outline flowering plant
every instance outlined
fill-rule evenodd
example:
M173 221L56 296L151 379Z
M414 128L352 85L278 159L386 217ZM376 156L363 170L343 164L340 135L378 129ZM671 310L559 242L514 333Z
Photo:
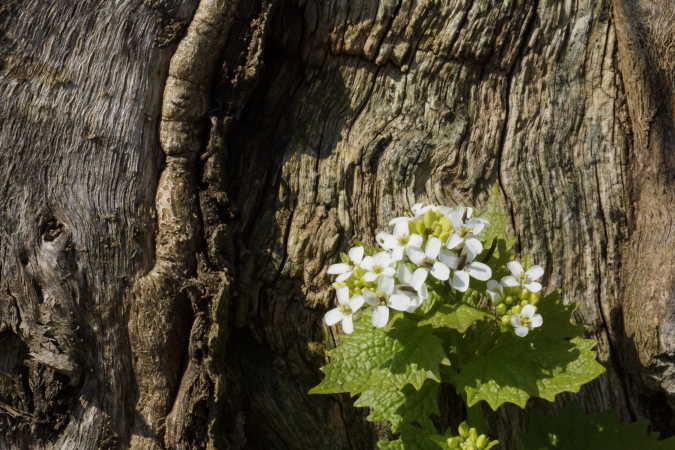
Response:
M557 291L542 296L543 267L518 261L506 240L491 228L488 219L475 216L472 208L415 204L412 216L391 219L390 230L376 234L377 246L357 245L342 255L342 262L329 266L326 273L337 276L334 283L338 305L326 313L324 320L329 327L340 324L346 336L329 354L330 362L322 369L326 377L309 393L320 394L348 393L358 397L354 406L370 408L369 421L389 422L397 440L378 442L379 449L489 449L499 443L487 437L486 426L464 422L456 430L448 429L441 434L431 418L439 413L438 400L440 383L450 384L472 411L481 410L472 406L483 403L495 410L506 402L524 407L529 398L537 397L552 401L560 392L577 392L581 386L602 374L604 369L596 360L595 341L583 338L584 328L571 322L574 306L563 304Z

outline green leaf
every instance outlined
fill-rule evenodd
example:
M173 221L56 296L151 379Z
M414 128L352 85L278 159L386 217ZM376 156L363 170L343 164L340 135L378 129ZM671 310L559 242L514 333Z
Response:
M544 317L544 326L530 333L526 338L520 338L511 332L507 332L500 335L490 349L479 353L474 359L469 361L452 380L459 391L464 393L469 407L484 399L494 409L507 402L524 407L529 397L538 397L553 401L556 395L562 392L577 392L582 385L592 380L604 372L604 368L595 360L594 341L579 337L584 328L572 325L569 321L573 307L564 306L554 297L549 296L541 302L541 312Z
M650 433L648 429L648 423L643 421L627 424L620 423L615 414L611 412L588 414L576 406L568 406L554 417L546 416L542 414L530 414L527 431L524 436L522 450L549 450L553 449L566 450L594 449L631 450L675 450L675 438L659 441L657 433Z
M378 441L378 449L383 450L432 450L447 449L445 442L439 443L435 440L436 435L433 435L426 431L418 427L410 425L402 425L400 432L400 439L393 441Z
M419 390L427 379L440 380L440 364L447 359L441 340L434 335L432 327L418 327L415 321L402 318L395 320L391 329L387 331L373 327L364 318L356 321L354 334L345 335L342 343L329 353L331 362L322 368L325 378L320 384L310 390L310 394L327 394L347 392L353 395L364 391L372 384L379 385L379 381L373 374L388 378L390 382L395 382L400 389L407 384L411 384Z
M394 377L399 378L401 387L407 383L412 384L418 391L427 379L431 379L440 382L440 364L447 359L441 340L433 334L433 327L418 327L415 321L400 319L394 323L394 327L389 334L395 341L393 359L386 365Z
M572 315L576 308L576 304L572 304L564 305L559 291L554 291L543 298L538 305L538 312L544 317L545 323L545 332L547 337L570 338L584 335L585 330L583 326L572 322Z
M402 424L417 423L424 428L433 429L433 425L430 419L431 415L439 413L437 401L439 392L439 384L432 381L427 381L420 390L415 390L410 384L401 389L395 377L387 376L388 372L384 370L373 374L375 382L371 383L372 387L362 393L353 405L360 407L370 407L370 413L367 418L369 421L376 422L389 421L394 432L398 432Z
M394 441L378 441L377 445L379 450L406 450L406 446L405 448L403 441L400 439L398 439Z
M334 349L328 352L330 363L320 369L326 374L321 383L310 390L309 394L330 394L346 392L354 395L366 389L371 378L371 374L392 358L395 342L382 330L375 328L369 324L366 317L362 316L356 321L354 334L344 335L341 343Z
M463 333L475 323L485 318L491 316L487 312L465 303L459 304L443 304L438 307L430 317L419 322L420 327L427 325L435 328L451 328Z

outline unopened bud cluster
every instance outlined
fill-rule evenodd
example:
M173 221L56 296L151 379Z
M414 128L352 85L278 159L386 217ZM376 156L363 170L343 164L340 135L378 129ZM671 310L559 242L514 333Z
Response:
M448 449L453 450L486 450L495 446L500 442L490 440L489 437L483 434L478 434L476 428L469 427L467 423L463 422L458 429L459 436L452 437L447 440Z

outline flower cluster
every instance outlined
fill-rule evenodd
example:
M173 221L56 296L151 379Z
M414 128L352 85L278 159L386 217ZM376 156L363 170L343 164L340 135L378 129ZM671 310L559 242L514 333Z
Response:
M473 208L463 206L451 207L428 205L419 203L412 207L413 216L398 217L390 221L391 230L376 235L378 248L352 247L341 262L328 267L327 273L336 276L334 285L339 305L326 314L325 323L330 326L341 323L345 333L353 332L353 315L365 305L370 305L372 326L384 328L389 321L390 310L413 313L428 299L433 280L437 283L446 284L462 294L469 289L472 279L487 283L487 293L491 298L495 312L505 326L512 326L518 336L526 336L531 329L542 326L542 316L536 313L536 306L542 286L537 280L544 274L541 266L533 266L525 270L520 263L513 261L507 265L511 274L498 281L491 279L494 270L478 258L483 252L484 247L479 236L488 224L486 219L473 216Z
M510 261L507 266L511 274L503 277L500 281L490 280L487 285L487 294L489 295L496 312L504 325L512 325L516 334L521 337L525 337L531 329L540 327L543 323L542 315L536 313L536 305L539 300L542 287L540 283L536 281L543 276L544 272L543 268L537 265L530 267L526 271L518 261Z

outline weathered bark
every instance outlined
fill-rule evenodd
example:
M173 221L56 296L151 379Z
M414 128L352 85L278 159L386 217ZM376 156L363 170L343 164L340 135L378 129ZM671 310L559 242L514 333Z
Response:
M664 2L616 0L549 1L485 0L172 0L68 1L12 0L0 6L0 448L96 449L101 448L370 449L383 430L374 429L346 397L310 397L305 392L318 381L325 350L339 339L320 322L331 300L324 268L354 238L367 239L415 201L481 204L494 184L499 186L521 250L546 265L549 285L563 288L567 301L579 303L578 319L588 325L609 372L578 395L587 410L617 408L625 419L647 416L659 431L672 431L675 402L675 221L673 79L675 7ZM492 422L506 449L513 448L522 414L504 407Z

